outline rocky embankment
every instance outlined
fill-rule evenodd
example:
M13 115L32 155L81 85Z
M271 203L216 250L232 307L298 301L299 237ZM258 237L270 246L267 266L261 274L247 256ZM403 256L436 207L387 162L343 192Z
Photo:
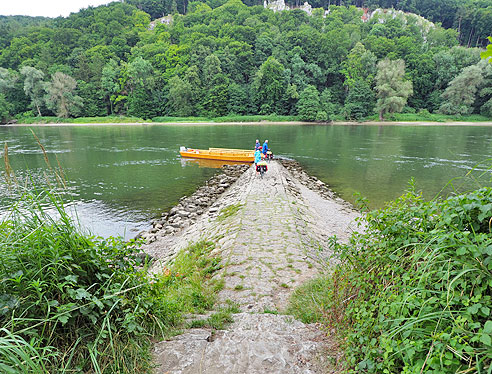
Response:
M250 165L227 165L222 168L222 173L212 177L206 183L190 196L185 196L180 199L178 204L168 212L163 213L161 217L152 222L152 228L146 232L139 233L137 237L142 238L148 243L152 243L156 241L159 236L171 235L176 233L194 222L226 191L245 171L249 169Z
M317 275L332 263L328 238L336 235L339 240L347 240L352 230L357 229L355 220L359 215L349 204L337 198L324 183L304 173L297 163L290 161L270 162L268 171L262 179L251 166L227 167L193 195L182 199L178 205L156 222L150 232L143 234L149 243L143 249L156 260L151 271L158 272L182 249L199 240L208 240L216 243L213 252L220 255L222 268L214 276L223 281L224 287L219 294L219 304L233 301L242 311L234 316L234 322L225 331L212 331L206 328L192 329L170 340L157 343L155 347L156 373L222 373L280 373L330 373L330 357L336 361L337 353L333 350L329 334L313 325L306 325L284 314L292 291Z

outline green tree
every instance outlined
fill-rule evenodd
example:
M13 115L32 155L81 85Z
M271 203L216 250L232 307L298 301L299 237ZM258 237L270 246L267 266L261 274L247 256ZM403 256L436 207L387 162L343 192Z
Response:
M372 82L376 73L376 56L371 52L366 50L362 43L358 42L350 52L348 55L346 60L342 62L342 67L341 72L345 78L344 85L350 90L357 81L364 79L366 79L370 85Z
M299 94L297 88L297 86L293 84L289 84L282 99L282 104L285 109L285 113L291 115L295 115L297 110L296 106L299 98Z
M190 93L190 104L192 108L192 115L201 115L203 111L203 103L204 91L206 92L204 89L199 70L197 66L193 65L194 66L190 66L184 75L184 80L189 86L191 90Z
M246 89L242 86L236 83L231 83L228 88L229 91L228 94L229 99L227 108L229 114L243 115L247 113L248 104L248 95Z
M0 123L4 122L9 118L11 113L13 109L13 105L8 102L6 96L11 90L15 88L15 84L17 80L17 75L12 71L0 67Z
M373 92L369 86L365 81L361 80L356 80L353 84L346 99L344 107L345 116L349 119L360 120L368 116L373 113L374 109L375 100Z
M10 113L12 109L12 105L8 103L6 99L4 94L0 93L0 123L5 123L8 119L10 117Z
M227 105L229 100L228 93L228 89L229 81L227 77L223 74L219 74L214 77L213 83L209 89L206 96L204 105L208 115L211 117L220 116L227 114Z
M177 116L188 116L192 115L193 111L193 107L191 102L192 92L192 88L190 84L186 81L182 79L177 76L174 76L169 80L168 85L168 106L171 114Z
M119 74L119 69L117 61L112 58L105 66L102 71L101 80L101 87L105 95L105 100L109 101L110 107L110 113L114 115L114 110L113 106L116 99L117 95L120 90L120 86L118 78Z
M483 81L482 69L477 65L473 65L466 68L455 78L450 83L442 95L443 101L440 107L439 111L444 114L463 115L469 114L473 111L473 106L478 88Z
M12 71L10 71L4 68L0 67L0 93L1 93L5 94L8 90L13 88L17 79L17 75Z
M318 113L321 109L319 94L318 90L312 85L308 85L301 93L297 105L297 109L300 119L304 121L316 121Z
M386 59L379 62L377 66L378 69L377 74L375 79L376 83L375 89L377 93L377 97L376 110L378 111L380 120L383 120L385 113L393 113L400 112L406 104L408 98L412 93L412 82L404 80L405 72L405 64L403 60L393 60Z
M138 57L127 65L127 69L128 79L127 83L130 89L128 97L128 115L135 116L142 118L151 118L157 115L156 104L154 101L155 77L151 63L141 57Z
M40 108L44 103L45 87L44 76L43 72L33 67L29 66L24 66L20 72L24 79L24 89L25 93L30 99L32 108L36 109L38 116L41 116L41 112Z
M326 115L326 120L333 120L334 117L337 110L336 106L333 99L330 89L324 89L320 96L320 101L321 109Z
M485 116L492 117L492 65L486 61L482 60L479 64L482 70L483 74L483 81L479 88L478 95L477 99L475 101L475 107L481 112L479 113Z
M75 95L75 91L77 84L73 78L63 73L59 72L52 75L52 81L46 84L46 101L47 107L55 112L58 117L67 118L71 115L76 114L83 104L82 100L79 96Z
M284 73L284 66L273 57L269 57L261 66L255 76L253 84L255 92L255 97L257 105L260 109L260 114L282 113L281 100L284 95L287 88L287 84Z

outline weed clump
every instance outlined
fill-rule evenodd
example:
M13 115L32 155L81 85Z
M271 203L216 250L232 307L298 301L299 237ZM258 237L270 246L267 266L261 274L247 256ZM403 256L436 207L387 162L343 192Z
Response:
M216 292L211 277L220 266L220 258L209 255L214 246L211 242L196 243L180 253L171 267L159 275L148 275L147 264L142 262L138 243L117 238L101 239L84 234L67 213L56 193L32 189L22 195L20 200L0 223L0 327L0 371L8 373L107 372L129 373L144 372L150 368L150 339L168 336L185 325L184 315L211 309L214 305ZM46 206L56 207L56 215L47 213Z
M491 233L492 201L492 188L484 188L458 196L426 202L412 187L409 192L381 209L365 214L366 228L365 233L354 233L349 245L333 244L341 261L331 274L316 280L297 290L292 300L290 311L307 322L321 321L338 331L345 350L346 364L350 372L387 373L490 373L492 358L492 323L491 316L492 294L492 237Z
M225 219L234 215L239 211L242 206L242 204L238 203L237 204L233 204L226 207L220 210L218 218L217 219L218 222L223 222Z

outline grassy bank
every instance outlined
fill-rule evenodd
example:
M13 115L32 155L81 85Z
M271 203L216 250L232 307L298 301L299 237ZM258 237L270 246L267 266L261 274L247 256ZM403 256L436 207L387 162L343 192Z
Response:
M204 117L156 117L152 119L152 122L159 123L168 123L191 122L212 122L216 123L231 122L260 122L264 121L275 122L281 122L298 121L298 117L294 116L266 115L251 115L245 116L233 115L229 115L231 116L215 117L210 118Z
M54 117L31 117L21 118L17 120L17 124L66 124L117 123L190 123L188 122L197 123L210 122L214 123L233 122L260 122L264 121L277 122L297 121L299 119L295 116L284 116L270 115L266 116L258 115L253 115L249 116L228 116L211 118L205 117L157 117L150 119L145 119L134 117L117 116L97 117L64 118Z
M185 320L185 315L200 313L214 308L217 293L223 285L220 281L211 280L212 275L220 268L220 257L210 255L215 244L208 242L195 243L180 253L172 265L159 275L153 276L147 273L148 264L145 256L139 255L138 243L112 238L108 239L96 238L85 235L66 213L56 193L33 189L23 193L22 197L0 224L0 338L0 373L145 373L150 371L152 340L169 336L190 325ZM219 311L201 323L213 327L219 327L230 319L231 307ZM46 205L56 207L56 219L45 211Z
M41 117L30 117L18 119L17 122L19 124L64 124L68 123L71 124L79 124L102 123L142 123L146 121L142 119L135 117L114 116L98 117L90 117L68 118L63 118L52 116Z
M264 115L247 115L243 116L235 115L216 117L157 117L150 119L145 119L134 117L117 116L97 117L64 118L54 117L30 117L17 119L17 123L22 124L49 124L66 123L71 124L114 123L195 123L254 122L296 122L301 120L296 116ZM468 122L490 122L492 119L481 115L457 116L445 115L434 113L420 112L418 113L398 113L386 118L385 122ZM358 121L359 123L379 121L377 114ZM334 119L334 123L339 121L344 122L346 121L343 117L338 116Z
M384 121L391 122L444 122L490 122L492 118L476 114L463 116L444 115L444 114L424 112L420 112L418 113L397 113L387 117ZM365 121L379 121L378 115L374 115L363 120Z
M492 320L491 316L492 296L492 188L486 188L447 199L427 202L413 189L382 209L365 214L367 225L365 233L353 235L349 245L341 245L334 242L333 247L341 261L332 271L297 290L292 298L290 312L305 322L321 322L337 332L345 354L346 370L356 373L492 373Z

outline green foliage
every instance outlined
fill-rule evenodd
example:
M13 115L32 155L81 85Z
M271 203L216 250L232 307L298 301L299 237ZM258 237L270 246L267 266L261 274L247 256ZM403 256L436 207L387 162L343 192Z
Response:
M472 105L475 100L475 96L479 87L483 80L482 70L477 64L466 68L455 78L451 81L446 89L442 94L443 102L440 107L440 112L445 114L462 115L471 114L472 110Z
M492 216L492 189L484 188L462 195L425 202L412 186L410 191L382 209L367 213L364 218L365 232L354 234L347 246L333 242L341 262L330 274L309 284L297 292L293 300L292 311L306 321L321 321L338 330L343 341L348 366L352 372L385 373L414 373L487 372L492 366L492 327L490 319L492 300L492 245L490 220Z
M371 52L366 50L366 49L362 43L358 42L347 56L347 59L342 64L341 72L345 78L344 85L351 89L357 81L366 80L366 83L370 86L376 74L376 56Z
M230 205L224 208L219 212L219 216L217 217L217 221L220 222L224 221L227 218L233 216L239 211L242 206L242 204L238 203L236 204Z
M193 115L193 109L191 101L192 87L190 83L182 79L177 76L175 76L169 80L168 87L169 93L168 98L169 106L172 115L177 116L185 117Z
M321 106L320 101L319 94L318 90L313 85L308 86L301 92L297 106L297 110L299 115L299 118L304 121L315 121L317 117L318 112L321 111Z
M28 116L16 116L17 123L24 124L41 124L64 123L84 124L113 123L140 123L145 122L142 118L117 116L95 117L66 118L43 116L45 117L32 117L32 113Z
M12 107L6 100L4 95L0 93L0 124L6 122L10 116L10 113L12 109Z
M412 82L404 80L405 68L405 64L403 60L390 61L386 59L378 62L378 72L376 76L376 84L375 89L377 92L378 99L376 105L376 109L379 113L380 120L382 120L385 113L393 113L400 112L406 104L408 98L412 93Z
M345 115L347 119L360 120L372 114L374 110L374 105L375 100L373 92L365 81L359 80L355 81L351 88L345 102L344 109Z
M56 193L33 189L24 193L8 214L0 223L0 279L0 323L4 328L0 330L0 366L3 372L16 374L21 367L25 372L52 373L71 371L135 373L149 370L151 358L149 354L151 336L166 336L184 325L184 314L201 313L213 307L220 281L210 281L211 276L221 267L220 258L209 255L214 246L211 242L199 242L180 252L172 265L157 276L147 275L147 259L139 254L138 243L114 238L104 239L90 237L82 233L66 212ZM58 219L47 213L45 206L55 207ZM216 319L216 324L227 321L226 315Z
M384 100L391 115L407 104L416 110L426 109L432 112L441 106L440 94L463 69L478 62L480 50L476 48L456 47L458 36L463 46L484 46L484 32L488 33L487 20L491 19L489 6L482 0L427 0L422 2L410 1L350 0L343 2L344 6L330 5L330 13L325 16L322 7L329 5L319 0L311 0L311 5L316 9L311 16L297 9L275 13L269 9L263 9L261 0L202 0L189 3L185 0L129 0L90 8L57 20L14 17L0 17L0 69L0 91L7 71L11 85L4 95L13 117L32 109L38 116L58 114L61 108L53 104L45 106L44 78L59 72L74 78L78 83L73 95L82 98L84 105L76 110L68 110L71 116L129 115L145 118L174 116L275 115L296 115L300 93L312 84L320 93L331 92L330 105L325 108L321 97L321 108L311 116L312 120L331 119L334 113L341 113L355 119L366 111L352 98L345 102L355 82L364 81L373 90L377 61L385 58L404 60L407 68L406 79L411 80L414 94L407 103L404 96L393 95ZM459 26L461 31L442 28L414 15L389 11L379 12L366 22L361 21L363 12L352 5L371 8L386 7L419 12L448 27ZM472 106L473 113L489 113L489 97L484 96ZM21 82L16 77L17 73L27 68ZM174 14L160 22L148 23L169 14ZM286 1L291 6L298 6L296 2Z
M41 112L40 109L44 102L45 86L43 81L44 77L44 73L39 70L29 66L25 66L19 71L24 78L24 91L27 96L31 99L32 108L36 110L39 116L41 116Z
M83 104L82 99L74 93L77 83L73 78L61 72L58 72L52 75L52 81L44 86L47 93L45 98L47 107L55 112L58 117L67 118L74 114L76 114Z
M477 114L467 115L459 116L461 115L446 115L438 113L430 113L426 110L422 110L417 113L397 113L392 116L395 121L409 122L418 121L445 122L453 122L457 121L466 122L481 122L488 121L489 117Z
M255 98L260 114L266 114L277 113L282 114L283 110L280 104L287 88L286 80L284 74L284 67L278 60L273 57L269 57L261 66L255 76L253 84L255 92Z
M489 44L492 43L492 37L490 36L486 37L489 41L490 42L487 46L485 51L481 52L480 56L481 56L482 59L487 59L490 63L490 59L492 56L492 44Z

